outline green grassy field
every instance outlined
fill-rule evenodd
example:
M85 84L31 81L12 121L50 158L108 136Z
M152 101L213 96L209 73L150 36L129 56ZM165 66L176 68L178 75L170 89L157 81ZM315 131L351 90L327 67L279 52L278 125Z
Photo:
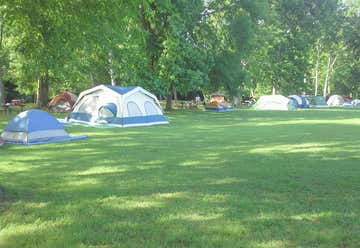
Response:
M167 113L172 125L150 127L101 129L77 126L66 128L72 134L90 134L88 139L63 143L27 147L10 145L0 148L0 184L5 190L5 196L0 197L0 247L227 247L360 247L360 111L335 109L331 110L308 110L289 112L265 112L249 110L240 110L228 113L188 112ZM7 122L3 118L0 124L1 129Z

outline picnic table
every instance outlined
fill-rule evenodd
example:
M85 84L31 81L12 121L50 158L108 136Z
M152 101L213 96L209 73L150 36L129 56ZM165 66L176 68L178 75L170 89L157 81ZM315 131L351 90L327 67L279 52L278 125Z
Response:
M14 111L15 112L23 112L25 104L11 105L13 104L8 103L0 105L0 113L2 113L6 115L10 114Z

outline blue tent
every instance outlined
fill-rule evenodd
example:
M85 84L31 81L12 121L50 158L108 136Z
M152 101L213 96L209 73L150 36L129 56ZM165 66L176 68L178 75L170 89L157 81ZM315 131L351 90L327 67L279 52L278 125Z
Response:
M294 105L298 108L309 108L309 103L307 99L303 96L293 95L288 96L288 98L292 100L293 100Z
M6 143L17 144L31 145L36 144L43 144L55 142L60 142L84 138L88 137L85 135L70 137L64 128L62 124L57 121L57 119L52 116L45 111L32 109L21 113L14 117L7 125L4 129L4 131L1 136L5 141Z

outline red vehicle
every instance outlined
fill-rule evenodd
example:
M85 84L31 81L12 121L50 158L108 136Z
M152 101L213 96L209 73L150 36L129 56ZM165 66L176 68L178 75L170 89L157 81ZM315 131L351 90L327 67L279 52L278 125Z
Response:
M20 99L15 99L11 100L11 105L16 106L22 106L23 105L23 101Z

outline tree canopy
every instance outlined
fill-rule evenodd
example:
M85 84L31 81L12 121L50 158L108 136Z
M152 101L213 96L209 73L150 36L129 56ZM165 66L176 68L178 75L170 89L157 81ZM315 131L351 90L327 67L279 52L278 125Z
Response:
M331 0L325 1L303 0L162 0L107 1L87 0L33 0L0 0L0 104L5 103L6 80L14 82L20 92L36 96L38 107L45 107L50 96L62 90L80 91L97 84L140 85L160 96L167 96L169 109L177 92L185 94L190 91L202 91L206 93L218 90L227 91L235 103L242 96L276 93L287 94L298 94L302 92L313 95L336 93L356 96L360 95L360 2L351 0Z

